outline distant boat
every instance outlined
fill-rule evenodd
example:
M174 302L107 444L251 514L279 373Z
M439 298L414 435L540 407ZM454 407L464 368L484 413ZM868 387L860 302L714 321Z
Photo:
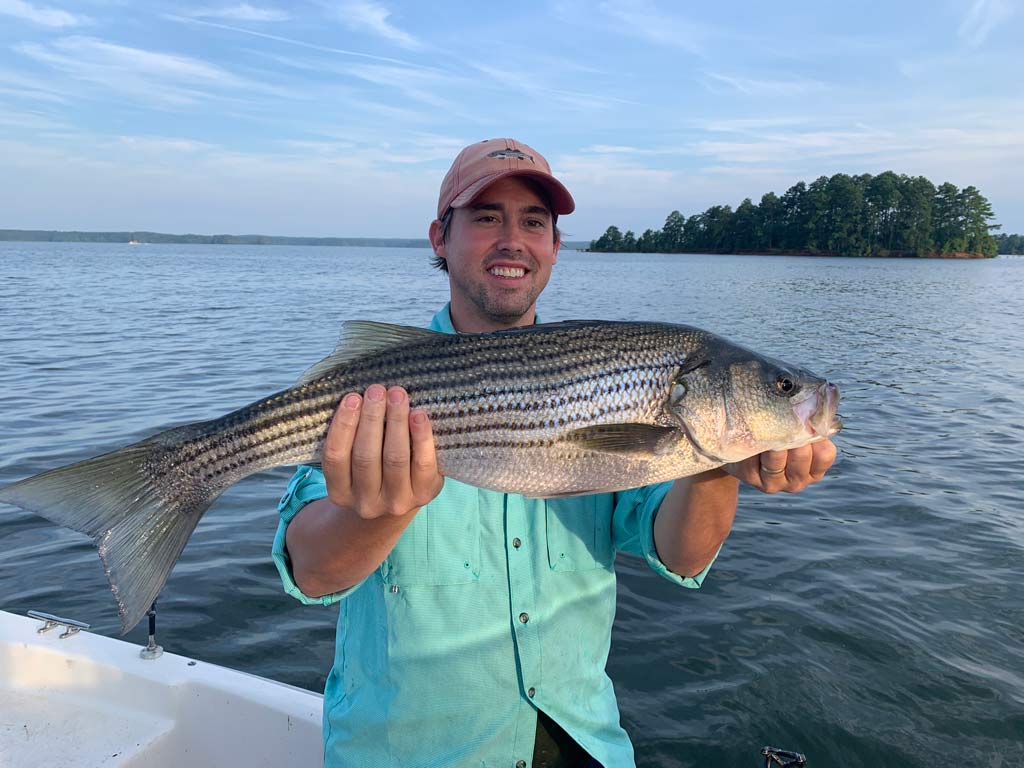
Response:
M128 241L129 246L130 245L140 245L143 244L139 241L133 239Z

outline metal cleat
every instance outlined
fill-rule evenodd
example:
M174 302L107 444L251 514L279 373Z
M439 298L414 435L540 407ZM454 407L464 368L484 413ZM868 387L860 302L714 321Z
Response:
M41 627L37 628L37 632L41 634L49 631L55 627L63 626L66 630L58 636L61 639L65 639L81 631L91 629L89 624L70 619L65 618L42 612L29 610L26 614L30 617L43 621L44 623Z
M771 766L778 766L781 768L798 768L806 765L806 758L803 754L768 746L761 749L761 754L765 759L765 768L771 768Z

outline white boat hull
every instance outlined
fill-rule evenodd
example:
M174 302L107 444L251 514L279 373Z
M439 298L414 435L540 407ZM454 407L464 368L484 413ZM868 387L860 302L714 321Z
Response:
M39 635L40 621L0 611L0 766L147 768L248 766L322 766L321 719L323 697L295 687L168 653L150 661L140 658L140 646L86 632L59 639L63 626Z

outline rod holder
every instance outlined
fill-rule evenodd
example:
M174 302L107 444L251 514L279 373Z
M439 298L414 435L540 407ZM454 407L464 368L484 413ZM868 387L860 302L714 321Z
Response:
M147 660L151 660L159 658L163 653L162 647L156 644L156 601L154 601L147 612L149 629L148 636L148 643L140 652L140 658Z

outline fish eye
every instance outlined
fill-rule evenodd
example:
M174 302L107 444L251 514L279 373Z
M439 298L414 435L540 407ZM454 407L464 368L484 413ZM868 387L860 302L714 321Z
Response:
M785 395L792 395L798 390L798 386L791 376L786 373L779 373L776 379L776 388L779 393Z

